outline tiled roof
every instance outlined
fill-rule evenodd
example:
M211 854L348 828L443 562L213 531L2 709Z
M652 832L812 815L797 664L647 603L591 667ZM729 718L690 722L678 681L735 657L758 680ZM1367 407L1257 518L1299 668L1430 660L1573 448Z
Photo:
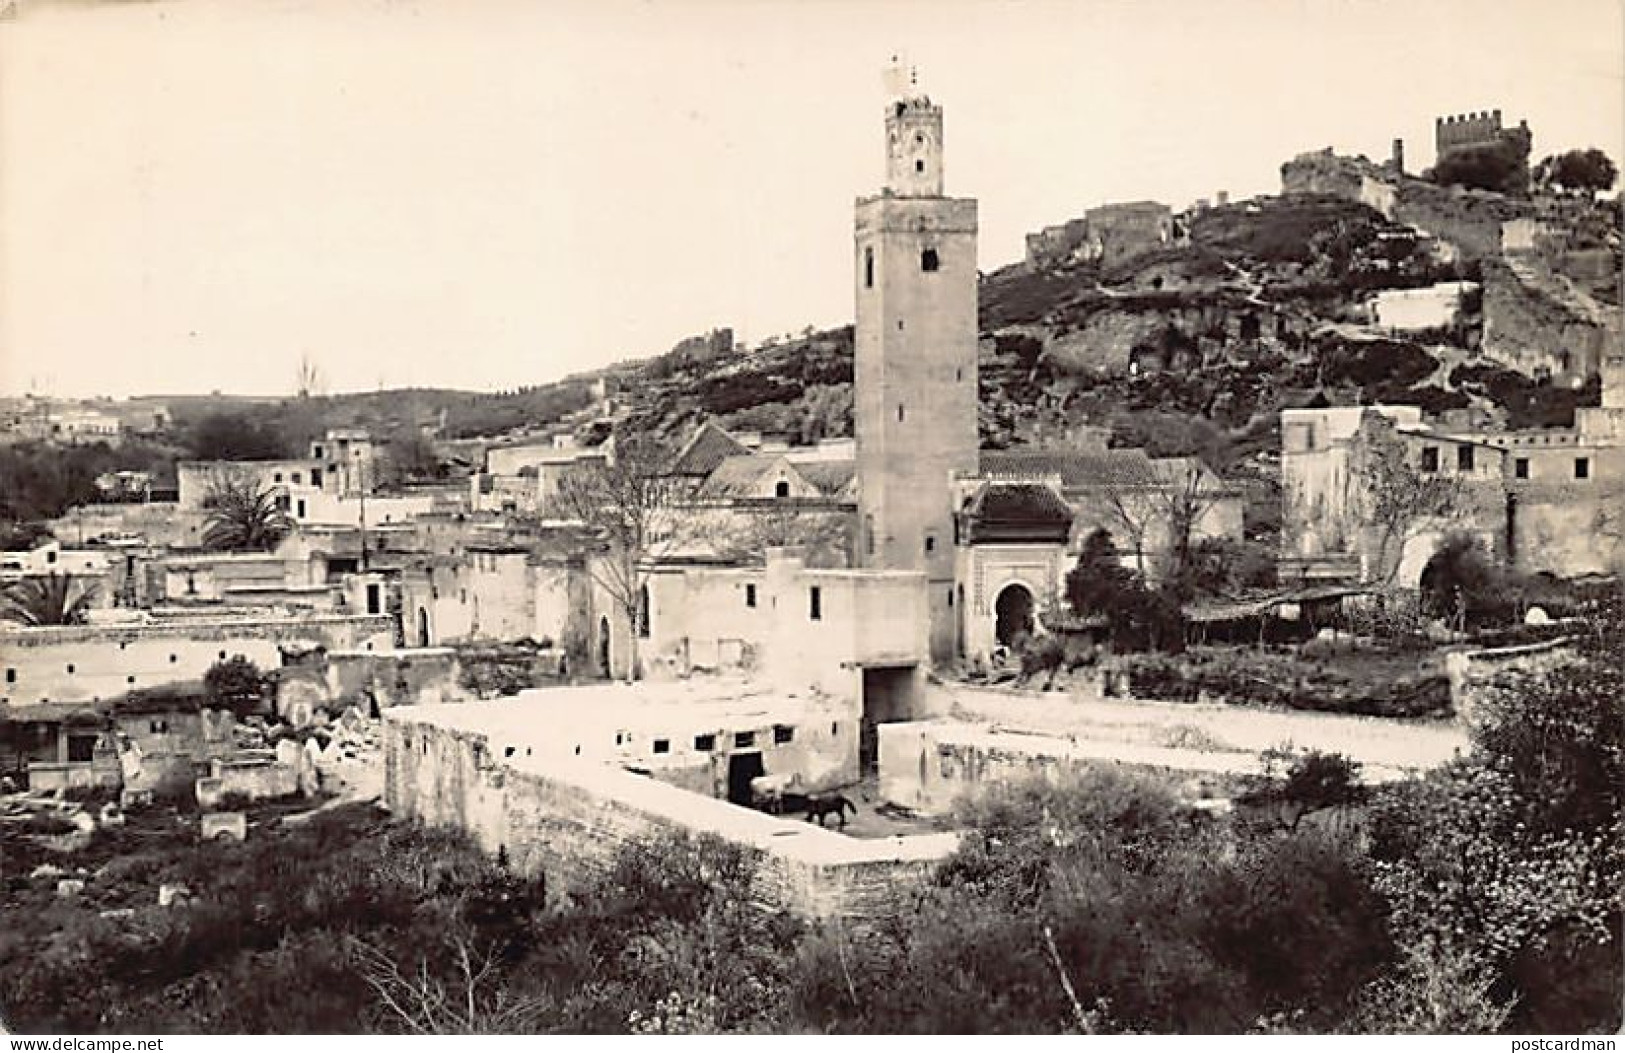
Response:
M1027 524L1070 525L1073 511L1051 487L1037 483L1001 483L995 482L984 486L973 498L966 513L984 524Z
M779 455L747 454L730 456L720 462L705 480L699 491L700 496L708 498L726 498L746 496L753 486L762 476L783 460Z
M1063 486L1068 489L1107 485L1156 485L1159 480L1150 458L1141 449L1080 450L1061 447L1026 447L1006 450L983 450L980 454L980 473L984 478L1005 479L1037 479L1058 475Z
M750 453L748 448L717 425L708 421L700 427L676 456L670 472L676 476L710 476L725 459Z
M826 461L804 462L795 465L795 470L826 497L835 497L841 495L852 483L855 477L855 462L848 460L842 461Z

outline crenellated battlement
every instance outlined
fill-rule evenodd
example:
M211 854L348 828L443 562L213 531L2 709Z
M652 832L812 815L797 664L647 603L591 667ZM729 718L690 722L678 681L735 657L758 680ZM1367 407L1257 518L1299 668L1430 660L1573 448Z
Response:
M1441 157L1450 152L1472 148L1492 146L1508 142L1526 152L1532 140L1527 121L1520 121L1516 128L1504 127L1501 109L1437 117L1435 123L1435 137L1436 153Z

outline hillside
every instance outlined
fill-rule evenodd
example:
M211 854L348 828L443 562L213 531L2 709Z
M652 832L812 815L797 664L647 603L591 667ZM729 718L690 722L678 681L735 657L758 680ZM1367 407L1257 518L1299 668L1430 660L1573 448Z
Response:
M1567 277L1535 275L1531 265L1485 252L1483 227L1531 211L1524 203L1466 197L1406 179L1401 203L1440 219L1451 206L1480 219L1464 247L1389 218L1368 205L1364 162L1313 153L1283 165L1283 178L1296 192L1180 215L1172 241L1107 266L1074 258L1016 263L983 276L980 288L982 439L990 448L1064 439L1084 427L1108 430L1114 444L1145 446L1155 455L1201 454L1234 477L1269 481L1278 440L1278 410L1322 397L1335 402L1404 401L1475 425L1566 426L1576 405L1596 400L1596 385L1544 384L1533 347L1554 343L1545 333L1581 322L1599 303ZM280 400L189 399L173 406L182 429L222 409L251 420L295 449L324 427L364 427L387 438L426 428L445 442L471 440L463 458L476 458L480 442L569 429L590 443L603 438L607 413L676 440L703 418L804 443L851 434L853 332L848 326L742 348L725 329L684 340L666 354L516 391L489 394L421 389ZM1444 309L1430 326L1377 327L1372 300L1404 290L1443 289L1453 305L1459 281L1475 283L1456 309ZM1486 301L1503 316L1494 334L1486 334ZM1598 209L1578 213L1572 226L1597 225Z

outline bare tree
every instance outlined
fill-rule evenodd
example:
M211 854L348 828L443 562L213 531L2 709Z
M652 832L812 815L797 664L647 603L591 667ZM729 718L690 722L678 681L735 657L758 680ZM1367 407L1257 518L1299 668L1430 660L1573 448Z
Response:
M382 1014L408 1033L428 1035L503 1034L534 1033L552 1007L541 1001L513 998L502 985L498 958L490 951L476 951L463 936L447 937L446 954L441 958L451 966L451 979L444 979L421 958L415 969L404 970L384 951L356 938L350 939L350 949L359 966L362 978L372 990Z
M296 390L299 398L304 399L319 396L323 393L324 380L317 364L307 353L301 356L297 372Z
M844 567L850 565L852 526L849 513L840 507L823 502L791 499L779 499L758 508L747 509L744 518L732 530L724 545L734 553L746 559L761 560L769 547L795 547L805 550L808 563L813 566Z
M1371 559L1362 573L1369 585L1385 590L1392 588L1408 544L1423 533L1455 518L1461 512L1462 496L1460 479L1440 472L1424 472L1411 465L1408 446L1389 420L1375 413L1368 413L1357 431L1350 458L1350 478L1355 515L1361 532L1369 539Z
M1148 479L1139 474L1118 470L1101 481L1099 488L1112 524L1131 546L1139 574L1146 575L1148 550L1159 533L1165 541L1162 570L1169 576L1177 575L1189 564L1196 528L1215 502L1219 492L1211 484L1212 474L1197 457L1152 460L1152 477Z
M637 436L617 439L611 456L602 462L584 463L560 480L556 505L565 516L583 523L595 537L601 550L586 560L593 582L607 594L623 619L630 644L629 678L636 678L639 670L638 640L646 625L643 599L651 565L677 545L682 519L676 503L680 493L677 480L667 474L669 459L664 449L649 437Z
M1199 458L1189 457L1152 462L1161 479L1151 502L1166 524L1167 540L1165 555L1165 574L1171 578L1181 574L1191 565L1194 536L1201 521L1216 502L1220 490L1212 484L1216 479Z

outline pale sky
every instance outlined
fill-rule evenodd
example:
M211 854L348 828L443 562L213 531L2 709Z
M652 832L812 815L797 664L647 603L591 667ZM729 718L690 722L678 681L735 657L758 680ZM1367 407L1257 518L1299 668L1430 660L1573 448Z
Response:
M682 336L729 324L748 340L852 318L852 199L878 189L882 170L882 67L892 51L906 51L926 91L945 108L948 193L980 199L984 271L1020 258L1024 233L1110 200L1160 199L1178 209L1223 187L1235 197L1278 191L1280 162L1324 145L1381 159L1400 135L1413 171L1431 163L1434 115L1498 108L1533 127L1536 155L1592 144L1625 157L1625 23L1618 0L1119 0L1031 3L984 0L663 0L657 3L575 0L166 0L104 3L21 0L22 18L0 24L0 394L290 393L302 354L313 356L334 391L413 385L492 389L544 382L620 359L660 353Z

